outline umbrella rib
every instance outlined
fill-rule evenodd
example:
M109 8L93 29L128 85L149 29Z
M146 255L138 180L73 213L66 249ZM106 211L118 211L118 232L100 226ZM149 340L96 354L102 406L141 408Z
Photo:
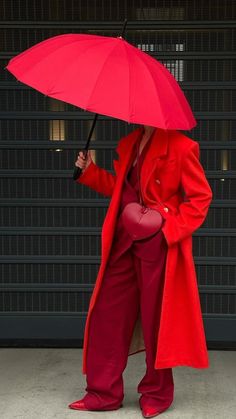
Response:
M164 70L165 69L174 80L176 83L177 87L179 90L180 95L182 95L183 99L186 103L188 110L187 110L189 117L193 118L192 112L190 108L190 106L188 102L184 93L180 87L177 81L170 71L163 65L164 66L164 69L162 67L162 64L160 63L157 64L161 64L160 70L161 68L162 73L164 73ZM166 75L166 80L169 85L170 86L173 93L176 99L177 103L180 103L176 90L177 89L173 89L173 87L172 87L169 79ZM181 104L182 113L185 115L186 115L186 112L183 112L183 109Z
M148 74L149 74L152 81L155 87L155 89L157 96L160 107L161 113L162 113L163 119L165 122L166 124L166 121L165 114L164 114L161 106L161 102L159 97L158 94L158 90L156 89L156 85L152 74L151 71L151 70L147 65L144 60L142 60L140 56L138 55L140 54L137 54L137 58L143 63L148 70Z
M18 58L21 59L23 54L29 54L32 52L29 50L33 50L34 47L34 53L37 47L38 48L42 47L43 46L39 44L41 44L48 41L48 39L46 39L38 44L34 45L28 49L24 51L20 54L13 58L16 59ZM49 52L46 57L43 57L43 59L35 64L36 67L38 64L43 62L45 58L47 58L51 55L55 53L55 52L58 53L58 50L68 47L68 44L64 44L57 47L57 48ZM31 67L28 68L28 69L24 71L24 76L27 72L28 74L31 70ZM78 42L78 40L77 40L73 41L70 42L73 43ZM69 34L65 34L63 35L59 35L60 37L66 35L71 35ZM51 39L50 37L49 39Z
M115 48L112 48L110 52L104 61L104 62L100 71L100 75L97 78L96 82L93 87L91 92L90 93L87 103L90 101L91 97L92 96L95 89L97 85L103 69L105 66L105 65L109 58L109 56L119 44L118 44L113 47ZM86 110L86 107L85 108Z
M129 78L128 76L129 82L129 102L128 109L129 119L131 119L132 118L130 109L131 97L131 84L130 80L131 80L130 76L131 72L130 71L130 67L129 56L126 48L126 44L124 43L123 43L125 51L127 58L128 65L129 71Z
M59 49L67 48L69 44L64 44L60 46L55 50L50 51L50 53L48 53L47 57L50 55L56 53L54 52L58 52ZM47 96L52 97L54 97L50 95L56 94L53 91L54 87L49 90L51 91L39 90L39 91L45 94L45 92ZM56 79L56 83L55 80L55 76L54 79L54 86L56 86L59 79L64 77L63 74L63 68L59 73L58 71L58 76ZM72 41L71 42L71 43L86 42L88 41L86 40L82 39L76 39ZM41 46L38 44L34 45L29 49L33 48L31 49ZM95 46L94 44L92 45L87 47L86 51L87 53L87 50ZM73 60L73 64L78 58L78 56L76 56L75 59L70 61L70 64ZM98 44L102 42L107 42L107 40L103 39L105 40L99 40ZM25 70L25 73L29 72L31 70L30 66L26 72ZM72 35L70 34L62 34L64 35L59 35L60 37L66 35ZM28 52L28 50L27 50L22 53L23 54ZM39 61L35 64L38 65ZM46 42L47 40L43 41L41 42ZM18 57L17 55L14 59ZM42 64L43 60L43 58L41 62Z
M57 78L56 83L55 82L55 78L54 81L54 86L57 85L59 79L64 77L63 74L63 69L59 74ZM75 59L70 61L70 65L73 61L74 64L78 58L80 59L82 54L79 55L75 57ZM84 53L88 51L88 49L90 49L96 45L94 44L93 44L89 46L82 52ZM103 40L105 41L102 40L102 41L99 40L98 44L102 42L102 43L107 41ZM77 40L74 42L81 42L81 40ZM64 45L60 48L63 48L65 46L67 47L68 45ZM50 93L53 94L53 92L49 92L49 94L50 96ZM84 41L83 39L82 42Z

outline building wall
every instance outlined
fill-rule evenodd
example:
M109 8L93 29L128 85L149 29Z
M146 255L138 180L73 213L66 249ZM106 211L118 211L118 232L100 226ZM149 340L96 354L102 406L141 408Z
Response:
M128 19L126 39L163 63L174 75L188 98L198 123L196 127L186 134L200 142L201 161L214 194L206 221L193 236L193 248L202 308L209 347L218 346L229 347L236 343L236 143L236 55L235 50L236 2L228 0L178 0L103 1L43 0L1 0L0 5L0 226L0 344L67 345L81 345L87 309L100 261L100 233L109 200L82 185L76 184L72 178L77 152L84 147L94 115L74 106L47 97L19 82L4 68L11 58L31 46L54 35L66 33L86 33L113 36L120 35L124 19ZM134 125L100 115L93 136L93 156L98 165L111 171L115 147L119 138L134 129Z

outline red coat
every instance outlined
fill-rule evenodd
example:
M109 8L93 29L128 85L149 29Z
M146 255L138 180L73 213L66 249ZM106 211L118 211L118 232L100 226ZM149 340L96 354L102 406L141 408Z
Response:
M206 217L213 194L205 175L203 168L199 160L199 144L179 131L173 130L166 130L156 128L142 166L140 179L145 203L152 208L157 208L166 220L162 229L168 244L161 315L156 354L155 368L166 368L178 366L187 366L197 368L208 368L209 363L195 268L192 252L192 233L200 227ZM121 139L116 149L119 159L113 160L115 175L98 166L93 161L76 181L90 187L96 191L111 198L102 229L101 246L101 262L96 281L90 301L84 335L83 360L82 372L86 375L86 356L88 340L90 316L98 295L112 243L120 200L122 187L135 143L142 128L140 127ZM142 333L140 322L137 323L130 347L129 354L145 349L143 341L140 337Z

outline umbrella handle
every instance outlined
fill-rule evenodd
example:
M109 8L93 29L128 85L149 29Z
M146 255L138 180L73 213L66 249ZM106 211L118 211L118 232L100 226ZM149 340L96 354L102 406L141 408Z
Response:
M85 151L84 155L86 159L88 149L89 147L90 142L92 135L96 122L98 115L99 114L95 114L93 122L89 133L85 147L83 151ZM74 180L78 179L78 178L81 174L82 173L82 169L79 167L75 167L73 174L73 178Z
M73 175L73 179L75 180L79 178L82 172L82 168L78 167L77 166L74 170Z

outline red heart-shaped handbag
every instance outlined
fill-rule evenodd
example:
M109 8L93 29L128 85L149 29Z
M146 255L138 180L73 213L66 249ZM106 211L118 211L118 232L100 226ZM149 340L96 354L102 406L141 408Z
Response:
M123 210L121 215L123 223L128 233L133 240L140 240L148 237L159 231L162 225L163 219L162 215L157 210L144 206L137 202L132 202L127 204Z

